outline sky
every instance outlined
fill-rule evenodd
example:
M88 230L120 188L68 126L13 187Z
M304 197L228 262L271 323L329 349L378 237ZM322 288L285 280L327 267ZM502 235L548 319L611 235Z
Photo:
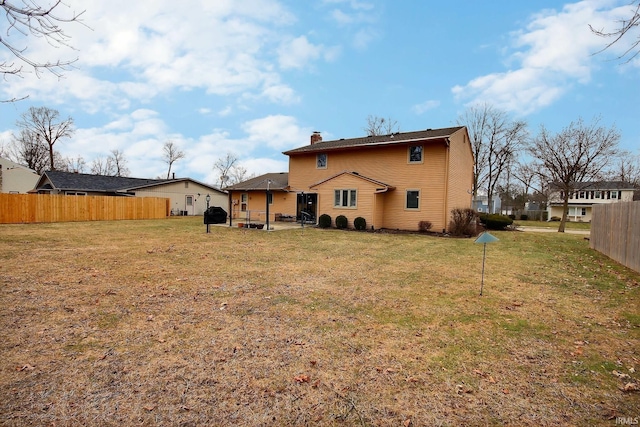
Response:
M489 103L515 119L527 121L532 136L543 126L555 133L582 117L588 124L598 116L602 125L615 127L621 132L621 148L640 154L640 55L629 62L617 59L638 35L637 31L600 54L608 40L595 36L588 27L615 31L621 18L630 18L631 0L536 1L414 0L183 0L179 2L164 0L66 0L58 15L84 11L80 22L64 25L70 46L53 47L41 39L22 40L14 30L8 35L26 50L24 55L39 62L78 59L60 78L46 72L7 76L0 82L0 100L29 96L26 100L0 104L0 146L7 146L20 116L32 106L56 109L62 119L72 117L76 130L72 137L58 142L55 147L64 157L83 157L87 164L118 149L124 153L131 176L143 178L166 177L168 166L162 158L162 145L171 139L186 155L171 168L177 177L188 177L213 185L219 184L219 173L212 167L217 160L231 153L250 174L288 171L288 158L282 152L308 144L312 131L321 131L324 140L364 136L368 115L393 119L401 132L454 126L466 109L477 103ZM2 47L0 61L16 62ZM0 19L2 36L7 34L5 18Z

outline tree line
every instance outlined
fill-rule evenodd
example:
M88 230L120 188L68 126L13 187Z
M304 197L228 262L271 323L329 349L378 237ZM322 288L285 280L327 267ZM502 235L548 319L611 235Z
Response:
M16 121L17 133L12 134L9 144L0 146L0 154L17 163L25 165L40 175L48 170L54 170L81 173L89 173L97 175L126 177L130 175L127 158L122 150L112 149L106 157L98 156L88 163L83 156L73 157L64 157L55 147L64 140L72 137L75 132L74 122L71 117L61 118L57 110L46 107L31 107ZM173 140L167 140L162 147L162 159L168 166L166 180L170 178L171 170L175 162L185 157L185 154Z

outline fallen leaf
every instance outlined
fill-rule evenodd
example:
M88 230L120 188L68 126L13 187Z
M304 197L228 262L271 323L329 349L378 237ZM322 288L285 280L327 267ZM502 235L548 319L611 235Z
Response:
M403 422L404 427L409 427L411 424L411 419L408 419Z
M30 371L35 369L35 367L29 364L26 364L21 367L18 367L15 369L21 372L24 371Z
M509 394L510 393L509 390L505 388L506 389L504 389L501 391L505 394Z
M635 392L640 391L640 386L636 383L632 383L630 382L626 384L625 385L622 390L625 392Z
M144 406L143 408L148 411L151 411L155 409L155 406L149 405L148 406Z
M294 380L299 383L305 383L310 381L310 377L307 375L302 374L294 377Z

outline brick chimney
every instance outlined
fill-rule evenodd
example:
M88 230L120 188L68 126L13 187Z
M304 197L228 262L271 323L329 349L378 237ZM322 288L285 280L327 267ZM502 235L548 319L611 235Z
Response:
M322 142L322 137L319 131L314 131L310 138L310 144L312 145L319 142Z

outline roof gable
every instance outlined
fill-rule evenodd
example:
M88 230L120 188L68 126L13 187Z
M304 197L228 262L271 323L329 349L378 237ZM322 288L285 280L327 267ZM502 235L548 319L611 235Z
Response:
M317 187L322 185L337 178L347 175L354 177L358 179L363 180L377 187L375 192L382 192L392 190L396 188L391 185L382 182L378 180L361 175L357 172L353 171L343 171L316 183L311 185L309 188Z
M417 142L431 140L442 140L447 138L465 127L462 126L438 129L428 129L419 131L396 133L385 135L367 136L355 138L323 141L301 147L284 152L285 155L293 155L312 152L317 152L328 151L361 147L368 147L380 145L400 144L404 143L409 144L413 142Z

